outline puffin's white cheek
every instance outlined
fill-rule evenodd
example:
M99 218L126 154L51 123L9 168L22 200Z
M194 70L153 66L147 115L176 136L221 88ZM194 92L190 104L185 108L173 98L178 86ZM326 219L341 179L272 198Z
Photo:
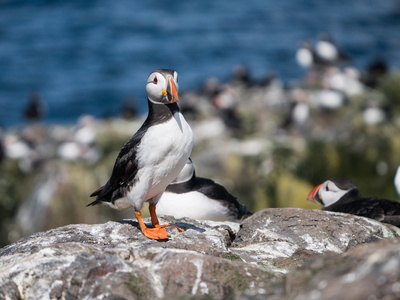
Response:
M148 96L151 97L155 96L152 94L154 94L153 89L154 89L151 84L148 84L146 87L146 91Z
M158 94L158 89L157 87L153 85L149 85L146 89L148 97L153 100L157 100L161 97Z
M324 204L324 206L328 206L336 202L340 197L337 193L333 192L330 191L330 192L323 191L321 197L322 200Z

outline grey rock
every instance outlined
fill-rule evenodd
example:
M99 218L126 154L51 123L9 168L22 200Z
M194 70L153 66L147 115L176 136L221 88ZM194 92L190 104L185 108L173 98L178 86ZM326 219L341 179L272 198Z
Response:
M334 254L326 255L306 262L299 268L289 273L286 282L286 294L285 298L300 300L317 299L342 299L346 300L371 299L400 299L400 238L383 240L375 243L360 246L342 255Z
M177 222L172 218L163 218L162 220L179 226L186 231L180 234L173 228L169 228L172 238L166 242L160 242L147 239L140 231L136 222L129 221L113 222L97 225L71 225L39 233L20 240L0 250L0 298L23 299L83 299L105 298L148 299L173 298L177 295L191 295L212 294L218 299L234 297L235 293L254 287L264 287L274 275L261 267L248 265L231 256L227 250L240 225L235 223L199 222L191 220L181 220Z
M324 257L339 256L360 244L374 242L381 239L400 236L400 229L367 219L348 215L315 210L293 209L265 209L240 223L200 221L162 217L160 221L176 225L184 229L182 233L173 228L167 228L172 238L164 242L150 240L143 236L136 221L127 220L95 225L70 225L35 234L0 249L0 299L192 299L204 296L208 299L256 299L260 298L283 299L287 296L306 297L315 290L314 282L321 289L312 273L301 274L313 268L327 278L326 282L335 281L333 275L323 274ZM390 266L381 268L378 272L386 272ZM382 253L381 259L395 251ZM307 277L309 284L300 288ZM397 286L391 286L395 291Z
M277 271L285 273L302 262L309 257L328 252L342 253L360 244L373 242L383 238L390 238L400 236L400 228L378 222L374 220L347 214L330 212L318 210L310 210L295 208L263 209L242 222L240 230L230 250L247 262L253 262L267 265Z

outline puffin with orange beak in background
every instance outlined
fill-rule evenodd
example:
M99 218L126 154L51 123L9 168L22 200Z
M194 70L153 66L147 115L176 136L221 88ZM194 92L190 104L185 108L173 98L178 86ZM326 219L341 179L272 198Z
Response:
M164 69L158 69L149 75L146 86L149 110L147 118L140 128L122 148L117 158L110 178L105 185L93 192L90 196L97 196L96 200L87 205L89 206L104 202L114 208L121 210L133 206L142 233L148 238L161 240L170 238L164 226L174 226L180 231L183 230L173 225L160 225L156 213L156 206L165 189L178 175L191 154L193 143L193 132L180 112L177 104L178 98L178 75L176 71ZM145 201L149 201L149 209L153 228L148 228L144 223L141 216L141 210Z
M400 202L376 197L363 197L359 191L358 187L353 182L348 179L342 178L332 178L319 185L312 189L307 198L307 200L323 205L322 210L346 213L374 219L381 222L391 224L400 227Z

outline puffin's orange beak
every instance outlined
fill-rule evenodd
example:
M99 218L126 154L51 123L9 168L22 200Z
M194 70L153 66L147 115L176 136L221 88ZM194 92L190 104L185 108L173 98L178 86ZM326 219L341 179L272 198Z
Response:
M173 78L169 78L169 81L167 89L168 98L171 98L170 102L173 103L178 101L178 95L176 87L172 79Z
M321 204L317 199L317 197L316 197L318 193L320 188L321 188L322 184L319 185L313 188L309 194L308 195L307 200L317 203Z

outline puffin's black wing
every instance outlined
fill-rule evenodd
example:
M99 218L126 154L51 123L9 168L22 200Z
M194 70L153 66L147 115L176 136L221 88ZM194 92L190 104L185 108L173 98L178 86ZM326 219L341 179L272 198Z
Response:
M382 209L384 212L384 217L382 221L382 222L387 223L400 227L400 202L384 199L378 199L379 204Z
M380 221L384 218L384 212L377 201L372 201L369 199L357 199L351 202L341 203L342 199L330 206L322 208L324 210L347 213L350 214L366 217Z
M328 207L324 210L328 210L347 213L374 219L378 221L391 224L396 226L400 226L400 202L398 202L391 200L374 197L364 198L348 203L341 205L336 205L334 209Z
M196 177L196 183L194 187L193 186L193 191L197 191L203 194L212 199L221 201L228 207L232 214L236 219L241 219L244 215L248 215L253 214L247 208L247 207L241 204L237 200L237 198L230 194L226 189L226 188L216 183L212 180L200 177Z
M345 205L347 211L351 214L362 216L380 221L382 221L384 217L384 212L382 208L379 204L379 202L368 199L369 200L361 200L357 201L352 204L349 204Z
M129 189L135 182L138 169L138 161L136 156L137 148L140 143L141 139L146 131L142 126L123 147L120 152L117 158L110 178L106 184L95 191L89 197L97 196L97 199L89 204L88 206L97 204L101 202L113 202L117 199L124 197Z

